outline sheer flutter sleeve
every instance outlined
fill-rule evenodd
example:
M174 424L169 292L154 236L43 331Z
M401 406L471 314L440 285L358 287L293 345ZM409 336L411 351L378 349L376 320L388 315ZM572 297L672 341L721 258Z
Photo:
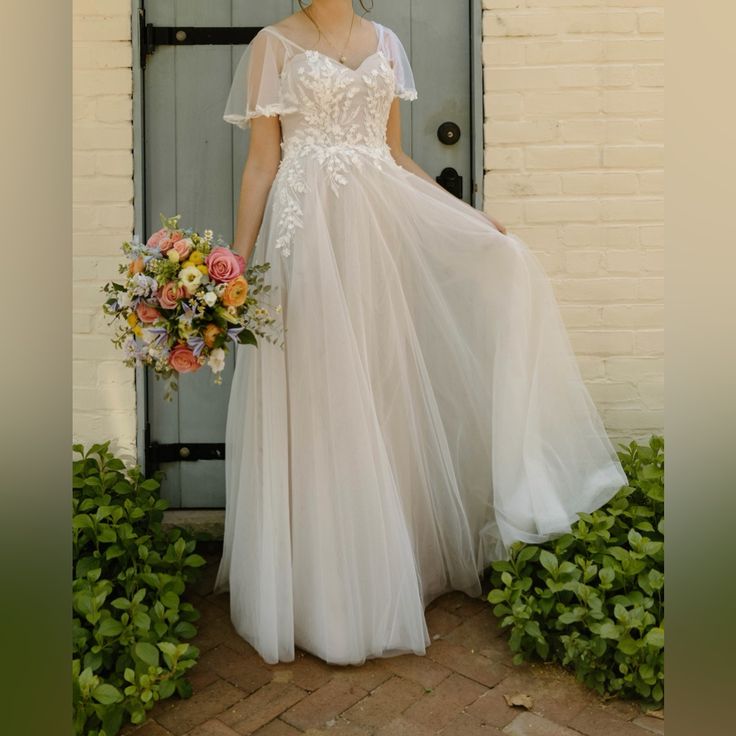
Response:
M394 70L395 82L395 95L403 99L414 100L417 98L417 92L410 62L404 47L398 36L392 29L384 27L384 49L388 58L392 64Z
M251 118L262 115L270 116L283 114L293 109L286 99L282 86L281 74L286 57L286 48L277 36L262 29L255 36L245 50L236 67L223 116L224 120L241 128L249 127Z

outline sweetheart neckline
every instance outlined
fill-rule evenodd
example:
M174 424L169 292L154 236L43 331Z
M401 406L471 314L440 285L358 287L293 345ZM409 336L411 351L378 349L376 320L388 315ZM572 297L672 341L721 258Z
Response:
M357 67L353 68L344 64L337 59L316 49L307 49L287 37L272 26L264 26L263 30L268 31L280 37L300 50L299 53L293 55L286 61L291 62L294 58L311 53L322 57L335 63L340 68L346 69L353 73L359 73L364 65L372 58L379 55L383 55L386 58L382 48L382 33L378 23L372 20L370 21L376 29L377 41L376 50L364 58Z
M382 49L379 49L363 59L363 61L354 69L343 64L334 58L315 49L307 49L291 56L287 63L289 63L301 56L306 56L309 54L313 54L331 61L338 66L338 68L346 70L354 74L359 74L365 64L374 57L380 55L386 58Z

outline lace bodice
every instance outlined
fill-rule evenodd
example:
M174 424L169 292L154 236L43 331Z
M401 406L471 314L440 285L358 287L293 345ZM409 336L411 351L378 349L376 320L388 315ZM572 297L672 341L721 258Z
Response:
M367 163L377 167L393 162L386 140L386 128L391 105L395 96L411 100L417 97L412 71L401 41L391 29L373 21L377 38L376 49L354 69L317 50L304 48L289 39L272 26L266 26L255 36L237 66L223 118L228 122L247 129L251 118L261 115L280 115L282 135L282 159L274 185L280 206L279 221L280 229L276 245L285 257L289 255L295 232L302 224L301 196L308 186L305 176L305 158L315 159L335 194L347 183L350 175Z

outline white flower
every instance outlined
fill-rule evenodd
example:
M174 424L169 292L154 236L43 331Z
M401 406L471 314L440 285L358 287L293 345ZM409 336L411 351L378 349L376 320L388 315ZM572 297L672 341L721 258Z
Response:
M124 291L119 291L121 292L117 292L117 299L119 307L124 309L130 307L132 303L131 297L128 293Z
M221 348L214 348L211 352L209 356L208 364L213 372L214 373L220 373L224 369L225 363L225 351Z
M204 232L203 236L205 241L209 243L210 242L212 241L213 235L213 231L210 229L206 229Z
M147 297L156 294L158 286L156 280L142 273L136 273L131 277L130 282L129 294L133 296Z
M215 292L218 296L222 296L225 290L227 285L224 283L218 283L214 288Z
M191 294L195 292L201 283L203 276L202 272L194 266L190 266L180 270L179 277L180 282L188 293Z
M218 295L213 291L207 291L204 296L204 300L208 307L213 307L217 303L218 299Z

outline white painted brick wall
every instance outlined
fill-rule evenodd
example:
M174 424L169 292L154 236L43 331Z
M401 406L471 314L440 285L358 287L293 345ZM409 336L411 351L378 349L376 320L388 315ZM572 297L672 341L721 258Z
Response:
M129 0L74 0L73 43L73 165L74 245L73 396L74 404L73 427L75 441L89 444L111 439L116 450L128 454L134 454L136 429L134 370L123 365L121 352L115 349L110 341L111 329L100 309L104 295L99 289L108 280L118 276L117 267L121 257L120 244L133 236L132 85L131 6Z
M495 214L530 245L551 278L584 378L614 440L644 439L663 428L663 0L483 0L483 32L485 135L485 209Z
M485 206L527 241L550 275L585 379L614 439L643 438L663 428L663 314L663 228L662 224L663 160L663 0L484 0ZM120 242L133 236L132 59L129 0L74 0L74 439L87 443L111 438L121 451L132 452L135 446L135 391L133 371L125 367L109 339L110 331L100 313L100 285L116 274Z

